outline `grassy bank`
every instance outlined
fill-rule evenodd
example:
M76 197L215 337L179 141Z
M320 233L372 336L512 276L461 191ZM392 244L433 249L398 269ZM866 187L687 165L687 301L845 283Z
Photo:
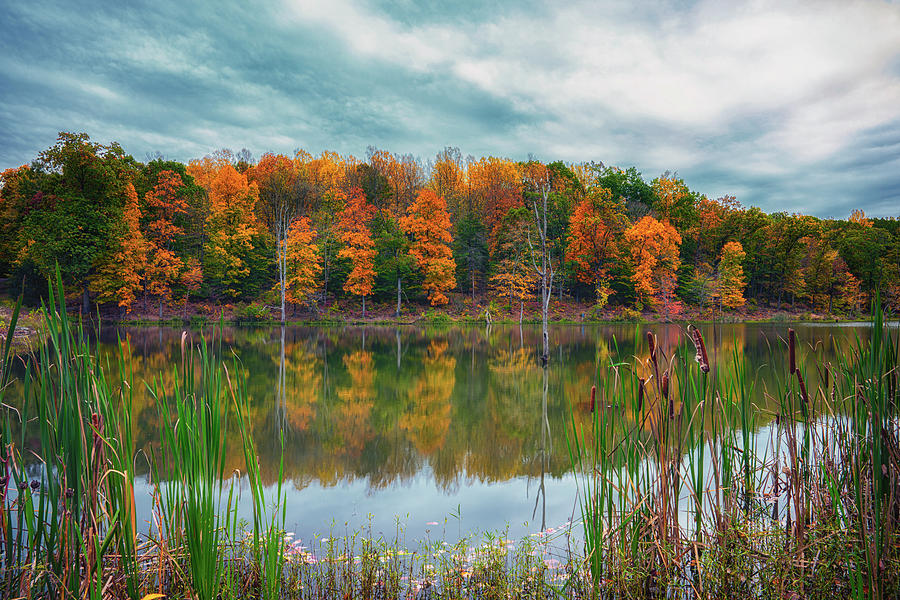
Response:
M66 317L60 283L41 320L46 341L26 363L24 406L4 406L0 459L0 597L141 598L153 593L175 598L458 598L565 597L594 598L696 597L700 598L895 597L900 591L900 427L898 420L897 341L877 316L870 339L858 341L836 365L820 362L810 373L798 368L801 349L785 327L790 361L770 367L782 375L774 389L760 389L738 353L721 365L710 365L700 333L691 334L696 345L665 351L649 333L641 357L618 357L600 366L586 419L573 412L568 442L582 510L576 524L521 540L508 540L502 532L473 539L406 540L400 527L389 540L365 530L325 534L315 540L296 541L285 531L283 473L275 486L264 486L248 421L249 398L243 365L227 356L216 333L194 348L183 339L179 363L149 383L162 425L159 442L146 455L133 445L131 395L135 382L127 362L102 362L79 326ZM150 527L138 522L133 492L136 460L150 460L153 497ZM757 437L758 403L766 396L778 399L772 440ZM238 474L225 472L225 439L241 438L244 469ZM6 343L0 378L0 400L13 358ZM250 496L251 516L244 523L237 514L238 495Z

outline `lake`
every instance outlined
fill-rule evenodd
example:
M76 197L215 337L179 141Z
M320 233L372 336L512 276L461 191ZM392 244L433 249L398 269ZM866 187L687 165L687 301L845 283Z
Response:
M606 324L553 326L547 392L544 399L539 326L413 326L226 328L220 332L223 354L237 360L228 370L242 370L248 379L251 427L258 447L263 475L270 485L277 480L283 431L288 529L304 540L365 529L389 539L452 539L478 532L505 532L513 539L562 525L578 515L576 482L571 475L567 441L574 417L583 421L589 413L590 386L597 384L597 365L620 361L632 364L647 357L646 331L653 331L667 356L679 351L690 360L694 352L681 324ZM778 407L777 396L787 378L786 324L702 325L715 378L717 365L742 355L755 379L756 435L765 438ZM144 383L159 379L166 385L174 380L173 368L182 360L182 329L159 327L102 328L96 336L101 353L115 354L120 338L128 341L134 372L135 445L148 453L159 444L159 420L154 399ZM810 384L823 376L814 366L836 360L838 349L869 333L868 324L793 324ZM135 485L139 514L149 517L151 500L147 460L139 455ZM236 425L229 431L227 473L242 472L243 459ZM199 343L201 332L189 330L184 343Z

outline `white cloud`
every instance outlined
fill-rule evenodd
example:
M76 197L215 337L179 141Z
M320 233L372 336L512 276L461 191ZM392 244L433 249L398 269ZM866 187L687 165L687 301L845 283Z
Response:
M414 27L402 25L358 2L343 0L336 2L299 2L292 4L295 20L331 31L359 55L416 70L447 68L447 72L545 121L535 133L554 134L553 149L568 157L605 144L585 141L586 134L595 139L610 128L658 126L686 132L680 138L653 148L654 160L675 160L680 168L711 158L698 147L703 140L722 135L752 119L766 116L773 129L758 132L757 141L764 146L772 164L757 164L760 170L779 170L785 161L805 162L822 159L841 150L863 131L900 118L900 80L888 69L900 54L900 7L877 2L755 2L743 5L707 0L685 11L623 19L621 7L614 11L594 3L567 4L561 9L500 15L491 23ZM637 148L624 148L617 154L634 154Z

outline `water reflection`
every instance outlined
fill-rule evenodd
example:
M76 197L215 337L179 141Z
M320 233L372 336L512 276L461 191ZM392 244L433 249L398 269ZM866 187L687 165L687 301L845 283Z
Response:
M362 523L374 512L377 530L393 531L395 514L408 521L409 535L421 535L427 522L439 520L461 509L465 530L502 528L509 521L514 533L557 525L571 517L575 496L565 441L573 406L578 420L587 420L590 389L595 382L598 365L620 361L632 365L647 354L645 331L652 328L665 357L680 352L687 361L694 355L680 325L561 326L552 330L553 354L548 370L539 363L540 328L496 325L487 327L350 327L226 328L220 332L224 357L234 357L248 377L251 426L258 445L263 476L270 485L277 478L283 431L285 456L284 471L289 484L288 522L301 536L326 530L330 521ZM159 439L157 407L142 382L160 379L165 386L174 383L174 365L181 361L182 330L165 328L124 328L99 331L101 352L116 353L118 337L127 338L136 381L134 400L136 445L148 454ZM775 417L770 393L781 388L786 374L786 354L782 340L786 325L712 325L702 327L711 354L712 378L733 357L743 358L756 380L757 428L762 428ZM865 327L827 327L795 326L810 380L820 375L810 368L814 360L835 361L836 345L868 333ZM228 460L228 471L243 469L239 437L233 427ZM620 385L633 385L632 367L622 368ZM634 420L634 408L617 407L620 418ZM649 378L646 363L639 361L634 374ZM138 472L147 476L146 462L139 461ZM639 424L647 433L652 424L646 419ZM198 343L198 331L186 343Z

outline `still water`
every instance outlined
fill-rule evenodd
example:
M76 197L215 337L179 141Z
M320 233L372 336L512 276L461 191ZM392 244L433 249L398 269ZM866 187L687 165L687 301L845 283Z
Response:
M271 486L277 477L283 431L288 529L302 540L365 529L392 540L399 533L407 542L507 530L512 539L560 525L578 515L575 480L571 477L566 437L573 418L587 413L591 386L596 383L598 365L646 357L646 331L653 331L668 356L690 344L681 325L562 325L551 330L552 347L546 400L539 356L540 328L535 326L401 327L338 327L226 328L220 333L224 351L247 376L252 408L250 418L264 477ZM182 329L142 328L102 329L97 337L101 354L117 352L120 337L128 341L136 381L134 401L135 444L148 454L159 442L157 407L144 382L174 380L174 367L181 362ZM775 408L766 392L777 396L786 378L785 324L704 325L702 329L713 367L742 355L756 380L757 429L763 430L774 417ZM815 379L814 363L823 364L868 332L867 324L795 324L801 356ZM138 456L136 491L139 513L149 520L151 501L147 459ZM229 432L227 473L243 471L240 435L234 425ZM199 343L200 331L188 331L186 342ZM249 517L249 498L243 504Z

